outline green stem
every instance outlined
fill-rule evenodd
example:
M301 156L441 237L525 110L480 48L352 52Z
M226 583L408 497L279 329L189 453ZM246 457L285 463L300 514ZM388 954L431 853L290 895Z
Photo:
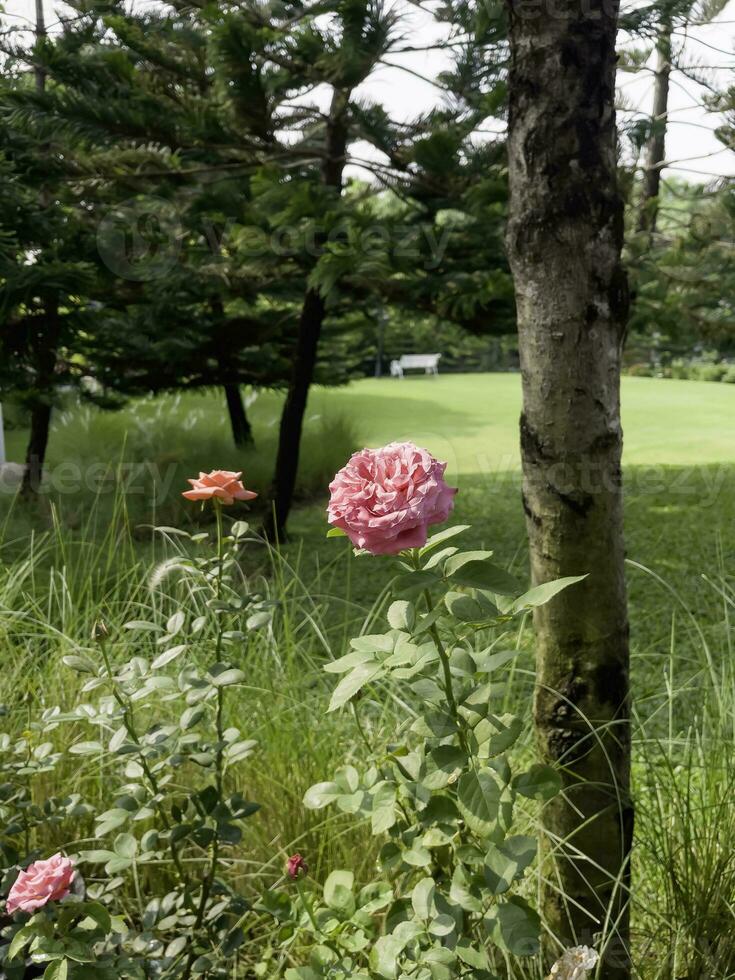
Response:
M456 725L460 744L464 751L468 751L461 717L459 714L453 686L449 657L440 637L435 623L429 628L429 633L435 643L442 667L444 682L444 689L451 715ZM428 614L431 615L434 609L434 604L429 589L427 588L422 591ZM418 553L415 549L411 557L415 569L420 571L420 559Z
M358 732L368 751L372 756L373 752L373 749L359 715L357 707L354 701L352 701L351 705L355 722Z
M209 867L203 882L194 924L192 930L193 942L203 925L209 899L216 877L219 859L219 839L215 828L215 835L211 846ZM215 780L218 800L222 803L224 787L224 692L222 688L217 688L216 727L217 747L215 765ZM213 502L217 526L217 571L215 587L215 599L220 600L222 592L225 552L222 504L215 498ZM224 630L220 609L216 609L217 634L215 656L215 662L219 662ZM189 980L196 957L194 942L188 956L181 980Z
M316 921L311 903L303 889L303 886L300 877L297 876L295 880L299 897L305 909L317 936L323 935Z
M122 720L129 737L138 749L138 758L153 793L155 806L164 829L170 836L171 826L168 817L160 802L160 788L158 782L144 754L139 736L133 722L132 707L128 699L124 698L120 691L116 682L106 647L105 640L101 638L99 644L112 695L122 710ZM176 844L169 839L169 847L179 879L184 888L186 901L193 913L194 908L189 899L189 889L188 880Z
M217 557L218 565L215 589L215 599L220 601L222 590L224 567L224 536L222 506L218 499L214 498L214 506L217 525ZM215 662L219 662L222 643L223 632L219 610L215 610L215 614L217 618L217 635L215 655Z

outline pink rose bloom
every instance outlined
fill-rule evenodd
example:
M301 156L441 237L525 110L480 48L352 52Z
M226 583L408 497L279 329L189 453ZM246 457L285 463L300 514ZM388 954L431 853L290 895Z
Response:
M328 522L343 530L355 546L375 554L395 554L405 549L423 546L427 540L429 527L446 520L453 508L456 489L448 486L443 477L447 464L439 462L425 450L410 443L392 443L380 449L365 449L353 455L345 467L338 472L330 485L331 498L328 507Z
M286 865L286 871L289 877L293 880L297 879L299 876L304 875L308 872L308 867L304 859L300 854L297 853L288 858Z
M215 498L220 500L224 505L230 505L236 500L249 500L255 498L257 494L246 489L240 479L242 472L214 470L207 474L200 472L198 479L189 479L192 489L183 492L182 496L190 500L207 500Z
M8 895L6 909L8 914L12 914L16 911L34 912L51 901L57 901L63 898L69 893L74 875L74 865L72 860L58 853L47 860L39 860L20 872Z

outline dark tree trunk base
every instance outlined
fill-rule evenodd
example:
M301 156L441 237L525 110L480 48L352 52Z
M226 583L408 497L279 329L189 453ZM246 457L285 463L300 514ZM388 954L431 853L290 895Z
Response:
M28 498L35 498L40 490L43 474L43 468L48 442L52 409L50 404L42 403L35 406L31 412L31 428L25 462L25 470L21 486L21 496Z
M309 290L306 295L300 321L298 341L294 358L293 371L281 418L271 511L266 518L263 530L269 541L284 541L285 530L292 503L298 468L301 437L309 389L313 379L319 340L325 312L324 300L316 290Z
M251 447L255 444L251 425L247 416L239 384L235 383L226 383L224 388L234 444L238 448Z

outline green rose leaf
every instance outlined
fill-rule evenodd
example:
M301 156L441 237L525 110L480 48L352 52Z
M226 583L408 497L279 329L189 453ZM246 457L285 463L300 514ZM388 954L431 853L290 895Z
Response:
M502 894L508 890L515 879L521 877L524 871L533 860L536 853L536 841L532 838L520 835L508 838L500 844L491 846L485 860L485 880L487 885L494 894Z
M35 937L35 931L27 926L18 930L11 941L7 954L7 959L11 960L16 957L21 950Z
M421 557L429 553L437 547L445 542L469 529L471 525L455 525L437 532L429 537L426 543L420 550Z
M355 650L336 660L326 664L323 668L326 672L333 673L345 673L362 664L370 662L375 662L374 651L367 651Z
M502 788L496 773L489 768L463 774L458 783L458 803L461 813L470 829L479 836L485 838L490 837L497 825L501 801Z
M512 897L508 901L493 908L485 919L491 937L498 946L515 956L528 956L535 955L539 949L540 920L536 912L528 906L526 902L517 897Z
M397 819L396 806L396 785L391 782L385 781L374 787L371 820L372 833L376 835L387 832L395 825Z
M498 755L508 750L517 740L523 730L523 722L520 717L509 714L498 716L491 714L476 727L475 734L483 752L490 756Z
M451 591L447 593L444 599L445 604L450 614L460 621L468 623L480 621L483 617L483 609L480 603L473 597L465 593Z
M151 664L152 669L158 669L170 663L186 650L186 645L181 644L170 648L157 656Z
M343 870L336 870L331 873L325 882L323 892L325 901L329 908L351 916L355 910L355 900L353 894L354 876L351 871Z
M516 612L544 605L560 592L572 585L585 579L587 575L570 576L557 579L533 588L517 598L513 603L512 611Z
M328 711L332 712L338 709L348 702L367 684L375 680L383 674L383 666L374 662L369 662L360 665L355 668L341 680L333 692Z
M341 795L342 791L338 785L334 782L321 782L309 788L304 797L304 806L308 809L316 810L321 809L333 802Z
M520 586L517 580L501 567L493 564L488 560L493 552L481 551L474 552L461 552L447 559L444 568L444 575L455 583L503 595L517 595Z
M520 794L528 798L546 800L553 798L561 790L562 784L561 776L556 769L544 764L535 764L527 771L516 776L513 781L513 787Z
M468 938L461 938L457 944L456 951L459 958L464 964L475 970L489 970L489 961L487 952L484 948L474 946Z
M433 917L435 913L434 897L435 887L435 883L433 877L427 877L420 880L415 886L411 895L411 900L414 911L418 918L426 921Z
M410 632L415 622L415 613L413 605L406 600L397 600L392 603L388 610L387 617L389 623L392 628L405 631Z

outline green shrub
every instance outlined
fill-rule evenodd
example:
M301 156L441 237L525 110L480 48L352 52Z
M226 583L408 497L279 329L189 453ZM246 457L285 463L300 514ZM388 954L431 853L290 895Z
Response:
M63 520L73 525L81 522L84 514L96 509L109 517L119 490L123 491L128 513L135 523L183 524L194 518L179 496L188 485L186 480L202 471L218 468L243 471L247 485L261 496L254 504L256 511L265 504L272 480L277 446L280 402L271 395L261 396L251 410L255 417L255 447L234 448L227 416L219 395L203 394L139 399L117 411L105 411L77 402L56 413L47 456L45 492L58 506ZM355 427L345 416L306 417L295 493L296 501L307 501L325 493L329 481L342 462L358 447ZM13 492L9 486L2 495L7 503Z
M652 365L645 363L636 363L628 366L626 372L629 376L636 377L655 377L656 372Z
M692 377L696 380L712 382L718 382L722 381L727 370L726 364L716 364L704 363L702 364L696 364L692 366Z

